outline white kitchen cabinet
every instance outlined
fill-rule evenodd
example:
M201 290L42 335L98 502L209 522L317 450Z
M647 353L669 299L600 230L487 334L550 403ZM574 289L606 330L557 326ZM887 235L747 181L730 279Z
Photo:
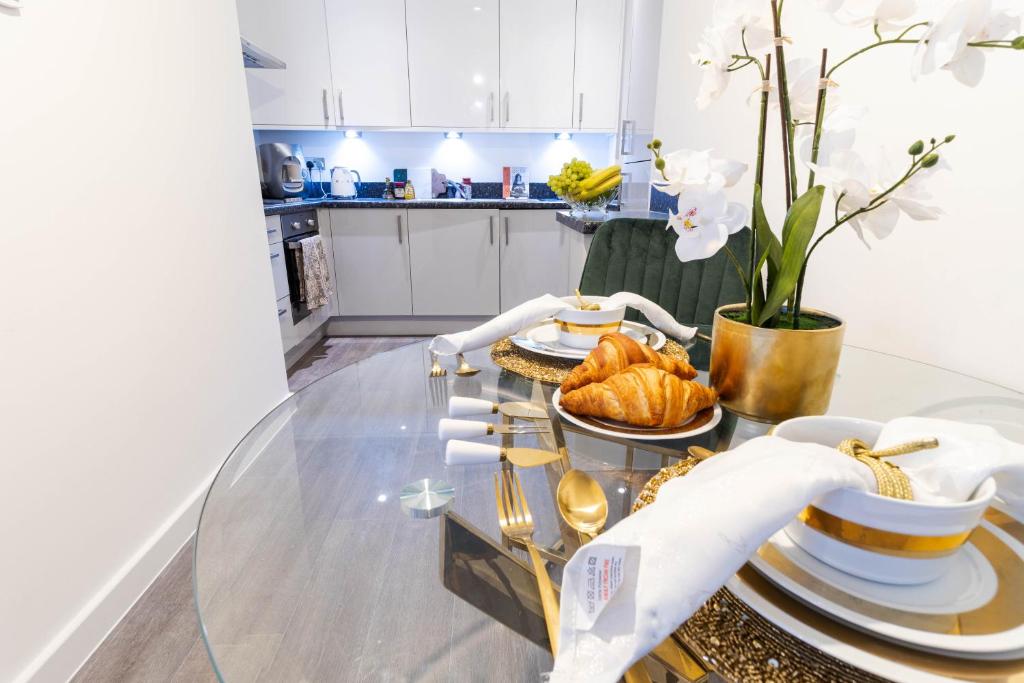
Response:
M408 39L409 83L412 126L463 128L498 127L499 71L499 0L410 0L406 5L406 28ZM364 69L374 70L373 59L367 59Z
M410 263L410 242L407 209L336 209L329 211L339 307L339 314L343 316L366 316L411 315L413 310Z
M337 126L410 126L408 64L404 0L325 0L330 51L331 72L333 77Z
M572 96L576 0L500 0L500 126L507 128L572 128L573 101Z
M263 69L246 69L249 100L254 125L329 127L333 116L334 98L332 92L331 69L326 20L323 0L237 0L241 35L263 49L286 62L286 68L281 70Z
M500 304L503 312L530 299L549 293L558 296L566 295L571 290L567 290L568 247L569 229L556 222L555 211L541 210L502 210L499 216L501 224L500 243Z
M275 291L275 298L280 299L289 295L289 289L287 275L287 269L285 261L286 256L285 249L283 242L279 242L269 246L269 255Z
M576 12L576 25L573 126L582 130L615 130L619 122L619 99L624 30L624 0L578 0Z
M411 258L413 313L418 316L469 315L493 315L499 313L499 212L495 210L467 209L409 210L409 239Z

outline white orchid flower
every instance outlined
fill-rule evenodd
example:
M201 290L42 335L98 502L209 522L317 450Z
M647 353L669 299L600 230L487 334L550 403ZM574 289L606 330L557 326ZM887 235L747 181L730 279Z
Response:
M677 196L687 191L695 191L713 193L736 184L748 168L746 164L730 160L713 158L709 150L697 151L683 149L664 155L665 166L657 176L663 175L668 180L652 182L659 191L673 196Z
M816 181L830 187L837 202L839 214L847 215L870 206L899 178L895 174L887 172L885 163L869 165L856 153L850 150L834 152L829 166L809 165L817 172ZM921 171L874 206L871 210L858 215L848 221L863 243L870 248L867 234L878 240L884 239L892 233L903 211L914 220L933 220L942 214L938 208L924 203L932 197L921 185L937 167Z
M823 121L817 160L819 166L830 166L832 155L838 152L852 149L856 138L857 129L866 113L867 108L863 106L842 105L827 115ZM812 159L814 131L813 126L798 126L797 131L798 155L803 164L808 164Z
M760 57L773 48L774 26L770 3L765 0L716 0L713 8L712 19L713 30L723 35L733 47L732 52L736 54L743 54L744 44L751 55Z
M829 13L840 23L856 27L870 27L877 24L880 31L894 30L908 26L917 9L916 0L819 0L819 8Z
M727 242L730 235L736 233L744 227L747 215L745 205L728 201L724 192L720 190L712 192L693 190L680 195L678 211L670 215L667 227L674 229L678 234L675 250L680 261L685 262L709 258L719 251Z
M946 3L930 24L916 48L912 64L912 76L916 79L918 75L932 73L940 68L951 71L955 78L963 84L973 87L979 83L985 72L985 58L984 49L970 46L971 42L1005 39L1019 34L1021 25L1020 10L995 9L991 0L957 0Z
M725 34L710 28L706 28L698 45L698 52L691 54L692 61L702 69L703 73L696 100L697 107L701 110L705 109L723 94L727 88L730 80L729 65L733 62L732 51L727 43Z

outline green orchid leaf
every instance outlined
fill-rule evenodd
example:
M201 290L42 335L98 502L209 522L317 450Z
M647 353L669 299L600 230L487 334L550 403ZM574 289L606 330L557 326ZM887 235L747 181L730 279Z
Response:
M753 221L758 245L767 245L768 251L768 287L771 288L781 265L783 248L776 235L771 230L770 225L765 214L762 202L762 188L755 184ZM760 272L760 265L755 271Z
M824 187L819 185L812 188L795 201L787 214L783 230L784 237L780 268L774 283L770 287L765 304L756 320L759 327L771 319L779 310L785 301L793 295L801 271L806 258L806 252L817 225L824 193Z

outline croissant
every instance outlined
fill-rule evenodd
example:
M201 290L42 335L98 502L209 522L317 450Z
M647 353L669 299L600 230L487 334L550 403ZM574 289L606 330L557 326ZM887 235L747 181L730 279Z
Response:
M697 376L697 371L686 362L660 354L649 347L624 334L618 333L602 335L597 346L588 355L581 364L574 368L562 383L560 388L563 395L593 382L600 382L636 363L649 363L683 379L689 380Z
M683 424L699 411L714 405L717 399L717 391L695 382L684 380L650 364L635 364L601 382L593 383L560 396L560 405L572 414L606 418L637 426L667 428Z

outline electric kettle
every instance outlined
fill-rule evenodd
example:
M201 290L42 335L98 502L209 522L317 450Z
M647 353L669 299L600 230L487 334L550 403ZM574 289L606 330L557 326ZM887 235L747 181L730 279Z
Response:
M361 177L358 171L352 170L345 167L334 167L331 171L331 193L333 197L349 198L353 198L357 196L356 182L361 182ZM352 179L354 174L355 180Z

